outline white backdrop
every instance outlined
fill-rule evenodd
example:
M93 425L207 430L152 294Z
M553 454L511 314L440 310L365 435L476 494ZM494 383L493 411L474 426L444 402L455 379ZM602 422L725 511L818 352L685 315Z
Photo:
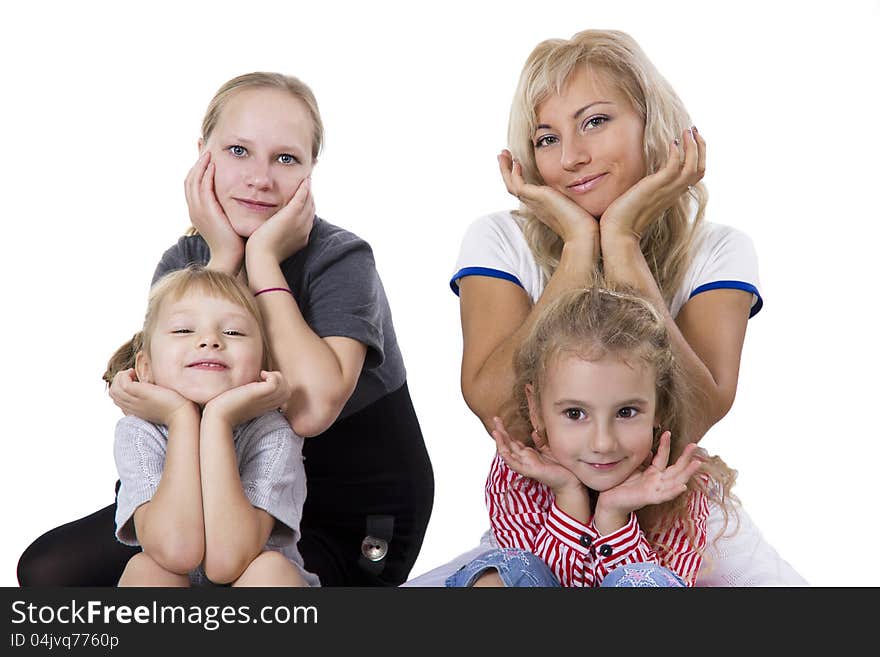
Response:
M460 398L458 375L461 346L458 303L447 284L465 226L478 215L512 206L497 173L495 154L504 146L508 106L521 65L537 41L591 27L621 29L633 35L683 98L708 145L709 219L746 230L757 246L765 308L748 325L737 403L703 443L740 471L737 492L773 546L814 585L880 585L877 569L838 566L877 551L876 486L879 455L876 308L878 101L880 10L877 2L777 3L596 2L468 3L324 3L321 11L296 2L178 2L133 8L121 3L5 3L0 11L3 101L0 105L3 252L1 279L5 333L0 341L3 454L0 585L14 586L17 557L41 532L112 503L116 476L111 444L118 413L99 380L108 355L140 325L150 278L159 256L188 226L182 181L194 159L201 116L216 88L229 77L256 69L296 74L313 87L322 110L328 141L313 180L319 214L370 241L387 291L436 478L435 507L415 576L474 546L487 524L481 489L494 446Z

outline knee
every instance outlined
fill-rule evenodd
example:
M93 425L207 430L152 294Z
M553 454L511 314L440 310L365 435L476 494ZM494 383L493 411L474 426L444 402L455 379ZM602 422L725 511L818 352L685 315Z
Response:
M237 586L288 586L303 587L308 585L297 569L282 553L272 550L266 550L258 555L248 566L242 574L232 585Z
M501 585L509 587L558 587L559 583L554 574L543 560L528 551L514 548L501 548L488 551L464 566L447 580L446 585L450 587L473 586L477 584L492 586L494 581L501 580Z
M634 563L619 566L610 572L601 583L601 587L684 587L685 585L681 578L669 569L654 563Z
M17 565L17 577L20 586L26 587L64 585L64 571L59 569L59 561L48 544L40 538L33 542L22 554Z

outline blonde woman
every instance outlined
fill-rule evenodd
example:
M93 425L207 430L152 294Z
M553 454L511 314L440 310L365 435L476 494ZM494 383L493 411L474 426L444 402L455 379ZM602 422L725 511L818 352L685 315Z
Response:
M521 203L518 210L499 212L475 220L465 235L451 286L460 297L463 344L461 384L465 401L490 432L514 381L513 357L544 308L568 290L589 286L601 272L609 285L633 288L660 311L677 362L699 391L693 440L697 440L727 413L734 400L747 321L761 309L756 256L751 240L737 229L704 221L708 193L701 182L706 166L706 144L674 91L631 37L620 31L586 30L568 39L551 39L538 44L525 63L512 104L508 135L509 148L497 157L505 186ZM743 512L738 533L715 544L719 553L711 573L697 578L697 585L803 584L802 578L766 543ZM483 550L483 546L412 582L416 584L442 584L445 575ZM716 536L723 524L714 512L708 521Z
M303 510L299 548L308 571L319 575L322 585L397 585L405 580L420 550L433 504L433 472L408 390L403 359L397 342L388 302L369 244L356 235L317 216L309 180L323 142L323 126L314 95L301 80L276 73L255 72L224 82L207 107L198 144L199 156L186 179L185 190L193 229L163 254L153 280L195 262L243 278L254 295L265 320L273 367L281 372L292 390L284 411L293 431L307 439L303 448L309 491ZM19 561L20 584L114 585L131 555L131 549L113 542L114 505L47 533L31 545ZM149 411L125 394L125 381L116 376L109 393L126 414L149 418Z

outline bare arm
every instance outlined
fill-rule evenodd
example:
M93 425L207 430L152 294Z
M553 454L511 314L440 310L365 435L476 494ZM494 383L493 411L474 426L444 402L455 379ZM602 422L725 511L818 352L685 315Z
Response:
M528 334L543 309L563 293L571 289L588 286L592 280L595 264L595 248L589 239L565 243L560 262L537 303L533 305L523 289L508 281L480 276L468 276L459 281L463 345L461 380L462 393L467 404L481 420L489 433L494 429L493 418L499 415L503 405L510 396L514 382L513 355Z
M263 510L254 507L244 493L240 479L230 423L218 414L206 409L201 425L201 440L200 459L202 471L202 497L204 502L205 534L205 573L213 583L229 583L238 578L250 564L263 550L274 526L275 519Z
M199 466L199 414L194 405L188 404L175 413L168 423L168 434L165 464L157 491L150 501L138 507L134 514L134 521L137 538L143 549L155 562L170 572L184 574L201 564L204 553L204 525Z
M274 366L281 371L291 388L291 396L286 408L287 418L295 432L302 436L315 436L333 424L355 388L366 356L366 346L355 339L343 337L320 338L305 321L293 296L284 292L269 292L256 297L264 315ZM280 263L306 246L313 226L315 206L310 189L310 180L306 177L286 206L252 234L245 246L245 266L250 287L253 292L273 287L288 288Z
M291 396L286 408L286 416L295 432L303 436L313 436L326 430L336 419L355 388L366 356L366 346L357 340L343 337L320 338L306 323L294 298L286 292L268 292L257 297L265 322L274 366L281 371L291 388ZM262 257L249 251L247 263L248 280L253 291L273 287L287 288L288 285L278 264L273 257Z
M534 306L524 290L511 282L482 276L467 276L459 281L460 306L463 340L461 387L465 402L480 419L490 435L494 427L493 421L511 394L514 381L513 357L544 308L567 290L589 286L594 280L599 254L599 226L597 221L569 199L545 186L529 184L523 179L520 165L506 149L498 157L500 172L508 191L531 209L564 243L559 264Z
M685 192L688 185L696 184L704 175L706 154L704 141L698 133L686 130L683 134L684 158L674 147L664 168L641 181L609 207L602 219L601 246L605 276L609 282L633 287L650 300L663 317L675 356L700 394L695 401L698 412L695 440L699 440L710 427L727 414L734 400L746 327L752 295L744 291L723 289L703 292L687 302L675 320L671 315L639 246L639 237L649 222Z
M200 431L200 457L202 494L205 528L205 572L210 580L217 583L227 583L236 580L264 549L276 521L268 512L253 506L243 489L233 439L233 428L245 421L278 408L289 396L289 389L281 373L261 371L260 380L231 389L212 399L203 410Z

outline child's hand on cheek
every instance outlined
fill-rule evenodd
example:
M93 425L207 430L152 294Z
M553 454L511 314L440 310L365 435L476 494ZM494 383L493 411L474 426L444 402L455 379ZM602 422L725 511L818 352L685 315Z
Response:
M501 419L496 417L494 421L495 425L492 435L495 441L498 453L507 465L517 473L546 485L558 495L560 491L582 488L582 484L572 472L554 460L546 443L536 449L525 445L511 438L506 429Z
M281 408L288 400L290 396L290 388L280 371L262 371L260 375L260 381L250 383L230 389L211 400L206 405L204 411L204 417L214 417L226 422L232 427L274 410Z
M109 394L116 405L127 415L135 416L155 424L170 426L175 419L186 414L198 414L198 406L191 401L186 399L174 390L153 384L138 381L134 369L127 369L117 373L110 387Z
M246 243L246 254L269 254L275 263L280 263L306 246L313 226L315 214L315 205L311 190L311 178L306 176L302 181L291 199L252 234Z
M671 435L667 430L661 437L657 452L649 466L643 469L637 469L625 480L613 488L600 493L596 504L595 525L602 534L607 534L625 525L630 513L638 510L646 506L660 504L674 499L686 491L688 482L701 466L701 461L694 458L697 445L693 443L687 445L679 458L674 464L667 467L670 451Z

